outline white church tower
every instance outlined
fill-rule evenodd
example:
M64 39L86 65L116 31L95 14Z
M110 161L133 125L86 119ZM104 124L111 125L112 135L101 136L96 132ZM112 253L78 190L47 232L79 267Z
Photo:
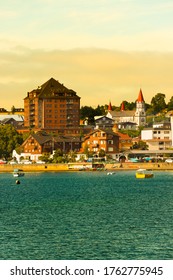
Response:
M145 106L145 102L143 97L142 90L140 89L138 97L136 101L136 107L135 118L135 122L136 122L138 126L144 126L146 123L146 117Z

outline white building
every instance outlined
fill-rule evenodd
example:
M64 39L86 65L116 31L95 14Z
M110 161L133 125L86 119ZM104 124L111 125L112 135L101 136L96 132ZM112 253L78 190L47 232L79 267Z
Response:
M145 103L142 92L142 90L140 89L137 100L136 101L136 110L125 110L124 103L122 103L120 111L112 111L112 107L111 104L109 104L107 116L108 118L112 118L113 119L115 123L119 124L118 127L119 127L119 129L122 123L125 127L125 123L130 123L132 128L136 129L138 127L146 124L146 120Z
M141 140L146 142L148 146L149 150L164 150L169 149L172 145L172 135L171 124L169 123L158 123L160 124L156 124L151 128L144 128L141 132Z

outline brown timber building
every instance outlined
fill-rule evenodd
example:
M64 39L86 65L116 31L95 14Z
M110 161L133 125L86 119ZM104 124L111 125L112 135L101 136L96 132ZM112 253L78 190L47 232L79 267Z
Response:
M49 132L56 132L64 134L79 134L80 112L80 97L71 89L67 88L56 80L52 78L45 83L36 89L35 89L30 92L28 92L27 96L24 100L24 126L28 128L28 129L32 129L37 131L42 130Z

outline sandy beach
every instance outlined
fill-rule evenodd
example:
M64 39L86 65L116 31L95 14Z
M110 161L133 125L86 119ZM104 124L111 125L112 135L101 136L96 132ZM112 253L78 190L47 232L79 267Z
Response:
M75 168L76 165L72 168L69 169L69 165L67 164L28 164L30 165L24 164L17 164L13 165L7 164L1 164L0 167L0 172L13 172L14 169L20 169L24 171L25 172L42 172L40 171L46 172L50 171L54 172L67 171L78 171L79 169L80 168ZM173 169L173 163L164 163L166 162L160 163L131 163L127 162L129 163L122 163L122 165L118 163L114 164L106 164L105 167L106 170L122 171L125 170L136 170L140 168L156 170L158 171L161 170L168 170L172 171ZM77 164L77 165L82 167L86 164L84 163L79 163L81 164Z

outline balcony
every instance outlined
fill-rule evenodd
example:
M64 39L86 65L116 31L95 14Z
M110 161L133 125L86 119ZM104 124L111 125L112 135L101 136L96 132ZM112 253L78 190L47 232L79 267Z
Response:
M97 143L93 143L92 146L92 148L99 148L99 144Z

